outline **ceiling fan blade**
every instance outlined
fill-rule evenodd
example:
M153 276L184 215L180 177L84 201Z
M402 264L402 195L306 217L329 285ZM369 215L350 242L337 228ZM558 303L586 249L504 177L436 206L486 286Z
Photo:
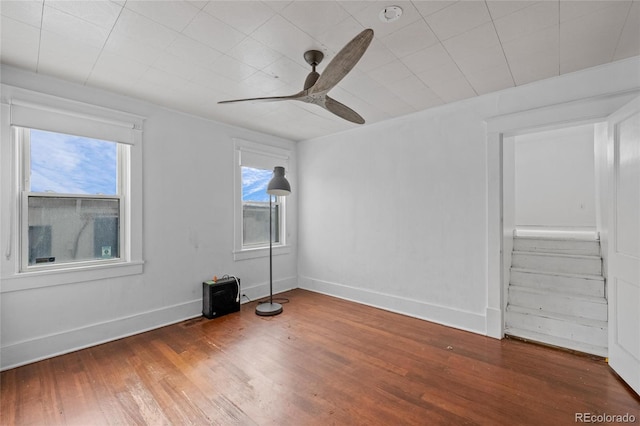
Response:
M373 38L374 34L373 29L365 29L344 46L326 67L318 79L314 86L309 89L310 93L326 92L332 88L347 75L363 55L367 49Z
M245 102L266 102L286 100L292 100L297 99L305 95L302 91L298 93L293 95L284 96L266 97L248 98L231 100L219 101L218 104L223 104Z
M360 115L350 108L334 99L329 97L330 96L325 96L324 107L331 112L340 117L344 119L352 122L358 124L364 124L365 121Z

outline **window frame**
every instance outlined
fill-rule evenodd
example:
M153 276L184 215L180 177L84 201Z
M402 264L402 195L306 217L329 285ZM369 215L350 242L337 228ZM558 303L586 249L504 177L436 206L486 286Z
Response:
M277 242L276 239L276 235L273 235L273 247L286 245L286 200L285 202L286 197L269 195L271 203L268 201L264 202L256 201L244 201L242 193L241 196L242 224L241 232L242 250L248 250L264 248L269 246L268 242L264 243L245 244L245 238L244 213L246 205L259 204L264 203L267 210L270 203L272 209L278 209L278 221L276 225L277 232ZM268 170L266 169L259 169L251 167L256 170ZM246 167L250 167L241 165L240 168ZM242 190L242 181L241 183L241 192ZM273 172L272 168L270 171Z
M13 86L1 84L2 94L0 108L1 138L4 142L0 146L0 201L0 232L2 236L2 254L0 261L1 293L133 275L143 273L142 243L142 137L144 117L91 104L32 91ZM72 262L24 267L23 262L28 263L28 244L24 244L25 233L28 242L27 195L24 190L25 157L16 128L29 128L109 141L118 142L118 171L119 177L118 186L122 189L120 205L119 258L80 262ZM60 197L70 194L31 193L30 195ZM101 198L97 194L86 198Z
M291 152L286 149L247 141L239 139L234 139L234 207L234 249L233 254L236 261L269 256L269 243L245 245L243 241L243 207L245 203L242 199L242 167L249 167L264 170L272 170L276 166L284 166L289 177L289 162L291 158ZM288 240L287 197L272 196L272 202L280 205L279 218L279 243L273 243L273 255L287 254L291 252L291 246Z
M54 263L29 264L29 197L48 198L63 198L73 200L89 200L94 199L117 200L119 205L118 219L121 224L126 223L126 206L128 198L127 188L129 180L129 170L122 165L128 164L129 154L129 147L124 144L114 141L106 141L117 145L116 159L117 163L117 190L115 195L85 194L46 192L31 191L31 151L30 128L13 126L14 136L21 151L20 186L21 201L20 226L20 248L21 252L20 261L20 272L59 270L68 269L77 266L86 266L124 263L128 257L126 250L126 236L124 232L125 226L119 226L118 257L113 259L101 259Z

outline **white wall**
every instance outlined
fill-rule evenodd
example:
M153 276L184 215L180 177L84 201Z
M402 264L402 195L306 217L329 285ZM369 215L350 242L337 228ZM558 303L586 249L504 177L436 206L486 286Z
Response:
M296 189L295 146L293 142L225 125L169 110L121 96L5 67L2 71L2 83L145 116L143 142L143 175L144 273L134 276L7 292L0 282L1 366L6 368L200 315L202 308L202 281L215 275L234 274L241 278L244 292L253 299L268 294L268 261L266 257L240 261L233 261L234 213L233 181L234 167L233 137L293 150L288 177ZM276 292L296 287L297 200L295 190L287 202L290 208L288 218L289 240L293 245L292 253L274 257L274 285ZM0 189L5 193L10 190L10 181L2 180ZM2 235L2 248L8 237L5 231ZM29 286L29 279L23 279L24 286Z
M299 258L300 286L427 318L435 318L470 329L482 330L485 321L479 313L485 307L484 294L471 290L486 275L484 237L485 233L484 182L484 153L482 117L477 114L476 101L388 122L329 137L303 142L299 146L299 168L305 172L299 176L300 196L300 235ZM456 312L448 311L455 306Z
M532 133L515 137L515 219L517 228L585 230L595 231L596 225L594 142L594 125L583 125L568 128Z
M448 105L331 136L301 142L298 147L299 187L299 286L464 329L499 337L501 327L499 298L501 281L501 260L502 237L501 210L496 203L495 183L500 182L501 151L489 136L486 122L497 117L586 98L640 88L640 58L632 59Z
M600 67L457 103L335 135L294 144L284 140L181 114L128 98L2 67L3 83L146 116L144 139L144 273L122 278L5 292L0 281L1 365L6 368L201 314L200 282L214 274L231 273L240 276L250 298L267 292L268 263L265 258L233 262L233 245L233 137L295 149L298 157L287 174L295 189L287 203L293 208L292 241L299 241L292 254L275 257L276 290L296 286L296 272L299 286L481 333L488 332L489 310L500 308L488 295L498 269L490 267L500 255L500 243L493 244L491 224L501 221L491 194L496 178L496 153L487 138L486 121L498 116L584 98L640 88L640 57ZM0 188L4 193L10 183L3 179ZM497 241L502 239L502 226Z

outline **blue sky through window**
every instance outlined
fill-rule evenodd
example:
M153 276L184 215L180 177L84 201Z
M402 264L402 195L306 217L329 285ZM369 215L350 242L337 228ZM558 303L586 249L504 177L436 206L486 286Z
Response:
M31 139L31 192L49 192L76 194L94 194L117 195L117 144L113 142L31 129L30 133Z
M272 170L266 170L247 167L242 167L242 201L250 201L269 202L269 196L266 192L268 184L273 174Z

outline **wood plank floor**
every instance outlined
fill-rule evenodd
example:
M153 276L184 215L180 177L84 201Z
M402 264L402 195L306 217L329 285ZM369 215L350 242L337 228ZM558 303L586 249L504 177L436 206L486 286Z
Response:
M241 312L212 320L200 318L3 372L0 376L0 421L1 425L54 424L93 425L109 424L126 425L194 424L247 425L368 425L509 424L554 425L575 424L575 413L622 415L628 413L640 421L640 401L601 360L514 340L500 341L303 290L295 290L281 295L290 299L279 317L259 317L254 314L255 302L243 305Z

